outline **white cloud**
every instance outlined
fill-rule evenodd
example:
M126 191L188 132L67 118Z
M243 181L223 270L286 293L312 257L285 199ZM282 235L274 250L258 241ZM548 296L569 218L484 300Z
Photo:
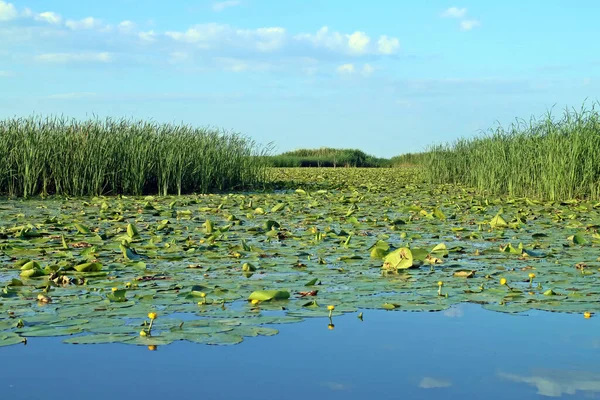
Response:
M102 27L101 21L92 17L88 17L80 20L67 20L65 24L67 27L73 30L79 30L94 29Z
M138 33L138 37L142 40L146 42L151 42L155 41L156 35L156 33L152 30L149 31L141 32Z
M167 31L165 35L177 41L192 43L211 42L224 35L229 28L229 25L221 25L214 23L197 25L184 32L171 31Z
M164 34L176 41L194 44L200 48L207 49L224 46L241 48L245 49L252 48L261 52L269 52L277 50L283 45L286 35L285 29L278 27L274 27L260 28L251 30L239 29L235 29L228 25L210 23L193 26L184 32L169 31Z
M364 64L362 71L362 73L363 75L368 77L368 76L372 75L375 70L375 68L369 64Z
M272 27L268 28L261 28L254 30L237 30L236 34L241 37L245 38L250 41L253 42L256 49L262 52L268 52L277 50L282 47L286 37L286 32L284 28L278 27Z
M467 13L467 8L450 7L442 13L442 17L448 18L452 18L461 19L460 24L460 29L464 31L469 31L477 27L481 27L481 22L475 19L466 19Z
M377 42L377 46L374 46L370 38L366 33L359 31L349 34L344 34L330 30L326 25L318 30L315 34L309 34L305 33L294 36L294 39L299 42L307 42L318 48L325 48L332 51L352 55L376 54L376 53L389 55L397 51L399 44L399 39L382 35Z
M460 24L462 30L468 31L474 29L472 28L480 27L481 25L480 21L476 20L462 20Z
M368 36L363 32L358 31L348 36L348 45L351 51L356 54L361 54L365 53L369 44L370 40L369 36Z
M35 57L36 60L41 62L56 63L64 63L87 62L96 62L107 63L112 61L113 59L110 53L106 52L85 52L83 53L49 53L41 54Z
M463 18L466 16L467 10L468 9L464 8L450 7L442 13L442 16L446 18Z
M59 24L62 22L62 18L59 14L52 12L47 11L49 12L43 12L38 14L33 17L37 21L41 21L46 22L52 24Z
M0 0L0 21L9 21L14 19L18 17L18 13L15 7L12 3L10 3Z
M398 49L400 45L398 38L390 38L386 35L381 35L378 41L378 49L379 53L386 55L394 54Z
M121 22L120 22L118 26L119 30L122 32L129 32L133 31L136 27L136 24L133 22L129 20L125 20Z
M352 64L348 63L346 64L341 65L337 68L337 72L341 74L351 74L355 72L355 66Z
M241 4L241 1L233 0L228 0L230 1L226 1L218 2L214 3L212 7L213 11L218 12L220 12L228 8L237 6Z

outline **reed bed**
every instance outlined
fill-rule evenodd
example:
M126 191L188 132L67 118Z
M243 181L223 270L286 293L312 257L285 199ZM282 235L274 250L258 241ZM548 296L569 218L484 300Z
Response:
M264 157L269 154L265 149L258 147L254 141L238 134L189 126L110 118L79 121L62 117L30 117L0 120L0 193L12 196L28 196L52 194L76 196L111 194L126 194L131 195L154 194L166 195L171 194L202 193L247 188L264 182L268 174Z
M517 120L505 129L501 126L491 129L482 136L470 139L461 139L451 144L432 146L426 163L428 180L433 183L458 183L493 193L553 200L581 199L600 200L600 116L597 102L590 107L583 106L580 110L565 109L561 118L555 119L550 112L538 119L532 117L529 121Z
M429 158L429 154L426 152L419 152L415 153L406 153L396 156L392 157L390 160L390 166L394 167L417 166L426 164Z
M328 148L327 147L315 149L300 149L269 157L268 160L270 166L275 167L380 167L389 166L389 160L375 157L357 149L342 149Z

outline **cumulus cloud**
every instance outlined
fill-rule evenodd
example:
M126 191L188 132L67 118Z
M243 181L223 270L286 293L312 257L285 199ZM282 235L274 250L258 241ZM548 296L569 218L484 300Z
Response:
M286 35L285 29L280 27L270 27L254 29L236 29L228 25L212 23L196 25L183 32L173 31L166 32L165 35L176 41L193 44L200 48L208 49L224 45L246 49L252 48L261 52L271 52L277 50L283 45Z
M155 41L156 37L156 33L153 30L140 32L139 31L138 36L142 41L147 42L151 42Z
M39 62L56 63L70 63L93 62L97 62L106 63L111 62L113 58L111 54L107 52L86 52L82 53L47 53L38 55L34 58Z
M395 38L390 38L386 35L382 35L378 41L378 50L380 54L388 55L393 54L399 49L400 44L399 39Z
M467 10L466 8L451 7L447 9L442 13L442 17L449 18L463 18L466 16Z
M17 10L13 4L0 0L0 21L9 21L14 19L18 17L18 13Z
M364 77L369 77L374 73L375 69L371 64L364 64L361 68L355 64L349 63L344 64L340 65L336 68L337 73L341 75L361 75Z
M467 15L467 8L450 7L444 11L441 15L445 18L449 18L460 19L460 29L464 31L469 31L473 29L481 26L481 21L474 19L466 19Z
M53 12L47 11L48 12L43 12L38 14L33 17L37 21L43 21L52 24L60 24L62 21L62 17L58 14Z
M363 32L358 31L348 36L348 44L350 51L356 54L361 54L365 53L369 44L370 40L369 36L368 36Z
M73 30L83 30L96 29L102 27L101 21L95 18L91 17L87 17L80 20L67 20L65 24L69 28Z
M337 69L341 73L369 76L375 72L375 64L363 64L374 56L388 56L397 53L400 47L400 39L386 35L371 37L367 32L360 30L337 32L325 26L315 32L291 34L283 27L269 26L250 29L217 23L205 23L166 31L154 29L143 30L134 20L126 19L111 21L111 25L93 16L77 19L51 11L42 11L23 8L18 10L5 0L0 0L0 17L6 19L18 19L18 22L7 22L8 27L1 32L0 42L7 45L11 53L22 58L48 63L106 63L125 60L140 60L147 56L172 64L185 63L187 67L195 68L194 63L202 59L201 68L219 68L231 71L260 71L285 68L313 74L319 69ZM213 5L227 8L242 2L224 1ZM30 53L39 43L44 43L41 53ZM309 66L301 61L311 59ZM124 56L115 59L116 53ZM320 66L321 61L328 65Z
M375 54L375 53L386 54L391 54L396 52L399 46L399 40L396 38L392 38L382 35L377 42L377 47L373 46L371 39L366 33L359 31L349 34L331 31L326 25L318 30L315 34L309 34L305 33L294 36L295 41L311 43L315 48L325 48L332 51L352 55Z
M227 1L223 1L214 3L212 7L213 11L218 12L220 12L228 8L234 7L240 5L241 1L234 0L231 0Z
M129 20L125 20L121 22L120 22L118 26L119 30L123 32L129 32L133 31L136 27L136 24L133 22Z
M468 31L474 29L472 28L480 27L481 25L480 21L476 20L462 20L460 24L462 30Z

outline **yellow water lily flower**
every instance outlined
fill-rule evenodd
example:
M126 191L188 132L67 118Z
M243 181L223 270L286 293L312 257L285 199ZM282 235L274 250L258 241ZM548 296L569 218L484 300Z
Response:
M328 323L328 328L329 330L333 330L335 327L335 325L330 323L329 325Z
M117 287L113 287L111 290L113 291L111 292L114 292L118 290L118 288Z
M328 305L330 306L327 306L328 311L329 309L329 317L331 320L333 310L335 309L335 306L333 305Z
M147 332L144 330L143 330L139 332L140 336L145 337L147 336Z
M529 275L528 275L530 279L532 279L536 277L536 274L534 273L529 273Z
M152 320L156 319L158 316L156 312L151 312L148 314L148 318Z
M588 311L584 312L584 318L588 319L591 318L592 314L591 312L586 312Z
M259 303L260 301L257 299L253 299L251 302L251 304L255 305Z
M438 296L441 296L442 294L441 290L442 292L443 281L438 281Z
M507 285L507 280L505 278L501 278L500 281L500 285Z
M439 287L443 286L443 281L438 281L438 286L441 286Z
M157 346L155 345L149 345L148 348L149 351L155 351L157 350Z

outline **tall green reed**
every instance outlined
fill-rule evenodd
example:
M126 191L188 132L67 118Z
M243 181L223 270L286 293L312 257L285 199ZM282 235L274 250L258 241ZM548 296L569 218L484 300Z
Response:
M133 121L125 119L92 119L80 121L63 117L31 117L0 120L0 193L16 196L27 196L51 194L79 196L109 194L126 194L139 195L147 193L170 194L196 193L253 187L264 182L266 178L266 157L271 149L258 146L253 140L239 134L184 125L162 124L146 121Z
M600 115L597 102L590 107L583 106L580 110L565 109L561 119L555 119L550 111L540 119L532 118L528 121L519 119L507 127L498 126L487 131L482 136L468 139L460 139L450 144L430 146L426 163L428 180L433 183L458 183L493 193L532 197L551 200L561 200L577 198L600 200Z

